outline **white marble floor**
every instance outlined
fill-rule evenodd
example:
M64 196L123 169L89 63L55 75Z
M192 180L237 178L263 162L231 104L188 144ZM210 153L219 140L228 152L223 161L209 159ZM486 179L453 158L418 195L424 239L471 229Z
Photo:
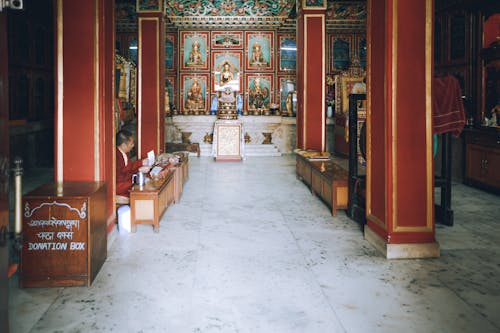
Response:
M185 187L181 203L170 207L162 219L159 234L154 234L150 226L139 226L136 234L115 234L106 262L91 287L18 289L16 278L11 279L10 298L10 318L12 332L239 332L312 332L500 332L500 246L499 217L500 198L459 184L453 186L455 227L437 226L437 237L442 249L440 259L386 261L365 241L360 227L341 212L334 219L324 204L310 194L306 186L295 178L295 162L291 156L269 158L250 158L240 163L217 163L208 158L191 158L190 178Z

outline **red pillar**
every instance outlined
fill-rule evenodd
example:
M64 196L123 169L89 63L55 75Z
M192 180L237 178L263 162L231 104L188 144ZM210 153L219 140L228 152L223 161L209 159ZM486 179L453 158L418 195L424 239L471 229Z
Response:
M164 32L163 1L158 0L158 3L155 9L139 10L138 17L138 102L137 110L138 118L138 140L137 144L138 156L142 158L148 151L153 150L157 153L163 152L164 138L164 99L163 95L164 89Z
M60 181L105 181L108 186L108 216L114 215L114 127L113 90L114 48L108 45L114 45L114 28L113 15L114 1L106 0L87 0L83 1L63 0L55 0L56 31L55 60L55 138L55 180Z
M306 6L306 1L298 1L297 30L297 97L298 101L297 122L297 147L301 149L311 149L322 151L326 150L326 125L325 102L325 79L326 61L325 63L326 28L325 19L326 1L323 1L325 6L313 7Z
M434 195L431 122L432 54L433 43L432 38L433 0L417 1L377 0L368 0L368 25L368 135L367 178L367 224L364 237L385 254L387 258L400 258L433 257L439 256L439 245L435 239L433 194Z

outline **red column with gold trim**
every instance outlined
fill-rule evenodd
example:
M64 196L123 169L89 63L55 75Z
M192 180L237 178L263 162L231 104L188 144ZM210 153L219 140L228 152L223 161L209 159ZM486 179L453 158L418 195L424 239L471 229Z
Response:
M297 147L301 149L313 149L324 152L326 145L325 83L326 75L325 71L326 69L325 61L326 53L326 25L325 20L326 0L323 5L311 7L307 5L305 0L297 1L298 8L297 23L297 97L298 101L297 122Z
M433 1L369 0L368 5L369 18L368 23L368 144L367 169L367 224L364 237L385 254L387 258L439 257L439 245L435 239L433 194L434 196L431 122L432 48L432 35Z
M55 0L56 23L55 70L55 177L56 181L105 181L108 186L108 203L107 212L109 217L114 214L113 162L114 156L113 80L114 62L114 49L106 46L114 44L113 1L103 0L90 0L77 2L70 0Z
M138 103L137 107L138 123L138 139L137 146L139 157L143 158L148 151L153 150L157 153L163 152L164 138L164 116L163 112L164 108L164 82L163 78L164 74L164 34L163 1L158 0L158 4L152 8L144 8L141 10L138 3L138 52L139 56L138 63Z

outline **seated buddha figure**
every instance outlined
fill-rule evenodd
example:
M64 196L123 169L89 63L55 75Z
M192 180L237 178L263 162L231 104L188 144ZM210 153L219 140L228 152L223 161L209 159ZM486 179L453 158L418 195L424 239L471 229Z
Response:
M192 44L191 52L190 50L188 61L186 62L186 66L189 67L197 67L204 66L204 62L202 58L202 54L200 50L200 44L198 41L194 41Z
M228 83L234 79L234 75L231 69L231 66L229 62L227 61L223 63L222 70L220 76L219 85L222 86L223 86Z

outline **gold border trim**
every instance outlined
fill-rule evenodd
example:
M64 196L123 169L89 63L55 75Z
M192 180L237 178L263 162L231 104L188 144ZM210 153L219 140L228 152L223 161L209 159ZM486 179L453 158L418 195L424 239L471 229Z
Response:
M398 59L397 55L398 39L398 18L397 14L398 6L398 0L393 0L392 7L392 19L393 23L392 30L392 43L391 47L392 61L392 69L391 67L392 74L391 87L392 91L391 98L391 131L392 135L391 140L391 146L392 182L392 200L391 205L393 226L394 232L397 227L397 186L398 182L397 177L397 144L396 140L397 136L397 122L396 113L397 93L396 95L397 87L397 71Z
M100 62L99 61L99 31L100 27L99 22L99 0L94 0L94 49L94 93L94 180L99 182L100 178L100 150L99 139L100 135L99 120L100 101L99 94L100 90L99 69Z
M156 30L156 43L157 47L156 58L156 76L157 96L156 101L157 109L156 107L157 123L157 141L156 154L159 154L161 150L160 133L161 118L162 113L160 108L161 102L162 96L161 98L160 83L160 74L164 76L164 70L160 72L160 59L162 52L162 46L164 49L164 37L160 36L161 28L161 23L159 18L156 18L157 25ZM163 38L163 46L162 43L161 38Z
M64 164L63 161L64 156L63 151L63 120L64 122L63 113L63 91L64 87L63 80L64 76L63 75L64 64L63 59L63 0L57 0L57 51L56 49L57 55L57 173L57 182L63 182L63 168Z

